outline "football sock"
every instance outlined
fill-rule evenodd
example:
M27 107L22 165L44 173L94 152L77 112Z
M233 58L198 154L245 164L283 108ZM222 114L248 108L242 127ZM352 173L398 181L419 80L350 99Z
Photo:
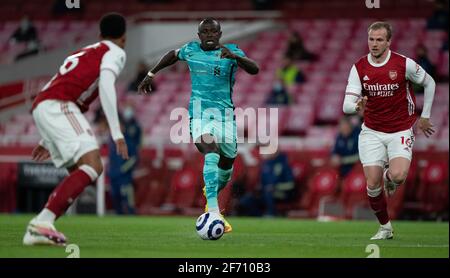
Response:
M392 226L390 221L389 220L386 224L382 225L381 226L386 229L392 230Z
M53 224L56 218L56 216L53 212L46 208L44 208L37 216L35 219L38 221L47 222L49 222Z
M385 196L382 193L382 188L380 187L376 189L369 189L367 186L367 192L370 205L376 216L380 224L383 225L387 224L389 222L389 218L387 208L387 204Z
M97 174L95 170L91 167L83 164L80 168L74 171L61 182L50 195L46 204L45 208L49 210L55 214L55 219L61 216L73 202L83 191L86 187L92 183L97 178Z
M205 158L203 172L205 186L206 196L208 211L213 212L219 212L217 193L218 193L218 186L219 182L218 173L219 171L218 164L220 156L216 153L206 153Z
M219 182L218 192L220 192L227 184L230 181L233 170L233 167L229 169L226 170L222 169L219 166L218 170L218 174Z

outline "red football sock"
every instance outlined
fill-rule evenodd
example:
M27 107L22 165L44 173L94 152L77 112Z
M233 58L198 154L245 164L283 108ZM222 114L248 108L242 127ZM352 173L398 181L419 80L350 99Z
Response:
M64 179L54 190L49 197L48 201L45 207L51 211L56 214L56 218L60 217L68 208L78 196L82 193L85 188L93 182L87 173L80 169L77 169Z
M374 197L368 196L370 205L374 212L380 224L383 225L389 222L389 218L387 208L387 204L386 199L382 191L378 196Z

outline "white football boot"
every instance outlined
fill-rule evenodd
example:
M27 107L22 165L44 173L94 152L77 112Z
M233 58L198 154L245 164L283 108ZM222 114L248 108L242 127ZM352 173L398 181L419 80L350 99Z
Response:
M389 239L393 239L393 231L392 227L390 228L385 227L381 226L380 226L378 231L372 238L371 236L371 240L380 240Z
M23 245L55 245L64 246L66 242L66 238L63 233L58 232L52 223L48 222L39 221L32 219L28 225L23 240Z

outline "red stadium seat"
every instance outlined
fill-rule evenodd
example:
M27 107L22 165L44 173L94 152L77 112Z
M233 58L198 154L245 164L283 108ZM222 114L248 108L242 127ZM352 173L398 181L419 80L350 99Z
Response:
M359 206L367 206L368 204L367 198L366 181L362 167L359 163L352 170L345 178L342 185L343 189L340 197L341 197L345 212L345 217L349 219L354 218L355 214L355 209Z
M337 101L330 99L330 100L323 102L319 102L316 107L316 123L329 124L337 124L343 112L342 111L342 100L337 100Z
M136 208L139 214L154 214L163 203L168 193L167 180L168 170L163 160L157 161L153 158L143 156L134 176Z
M438 74L441 75L444 79L445 77L448 78L449 76L449 51L445 51L440 54L438 66Z
M289 117L286 124L286 132L289 134L297 134L295 135L305 134L310 126L313 124L314 116L313 107L305 105L297 105L289 107Z
M449 200L448 169L447 163L443 162L436 162L430 161L423 171L420 177L420 185L419 185L417 198L421 204L420 210L424 213L428 214L437 214L442 213L448 210Z
M417 174L418 164L418 159L414 157L413 158L411 162L409 171L404 185L401 186L405 187L404 200L405 202L415 200L418 182Z
M308 186L308 190L301 200L301 207L307 209L310 217L315 217L318 215L318 211L320 200L325 197L329 197L333 196L336 192L338 183L338 172L334 169L325 168L327 169L318 170L309 182Z
M184 168L176 172L175 173L172 178L170 192L168 199L165 203L173 204L174 206L175 212L186 214L192 214L192 208L194 207L196 198L197 198L201 191L201 186L199 186L199 178L198 171L195 171L195 169L189 166L185 166ZM197 215L197 212L193 213Z
M11 213L15 211L16 205L17 168L17 163L0 163L0 213Z
M293 161L291 162L290 163L290 167L291 166L295 182L298 184L304 182L307 175L308 165L306 162L298 161Z

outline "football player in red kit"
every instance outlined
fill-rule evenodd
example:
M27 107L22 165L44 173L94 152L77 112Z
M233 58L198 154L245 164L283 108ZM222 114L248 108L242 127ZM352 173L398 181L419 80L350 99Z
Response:
M47 244L63 245L67 242L64 235L56 230L53 222L60 217L87 186L94 183L103 170L98 145L92 130L83 113L89 109L89 105L99 96L102 107L107 119L112 137L115 142L117 151L124 159L128 158L127 146L120 128L117 106L116 93L114 82L124 67L126 55L123 49L125 45L126 21L120 14L111 13L103 16L100 22L100 33L101 41L83 48L66 58L56 74L44 87L34 100L32 107L32 115L42 139L32 153L33 160L42 161L50 157L57 168L63 167L68 169L69 174L55 189L51 194L43 210L29 222L23 241L24 245Z
M350 114L362 110L364 114L364 121L359 138L359 156L364 169L367 185L367 191L370 205L379 221L380 227L378 231L371 239L376 240L393 238L393 229L388 215L386 200L381 185L383 179L385 195L391 196L399 185L403 183L407 177L412 157L412 151L414 140L413 126L416 122L415 97L412 89L411 82L422 85L425 91L423 110L416 126L428 137L434 133L433 126L430 121L431 109L435 91L435 83L432 77L428 74L413 60L390 50L392 31L390 24L385 22L374 22L368 29L368 40L369 54L363 57L352 66L347 85L343 107L344 112Z

